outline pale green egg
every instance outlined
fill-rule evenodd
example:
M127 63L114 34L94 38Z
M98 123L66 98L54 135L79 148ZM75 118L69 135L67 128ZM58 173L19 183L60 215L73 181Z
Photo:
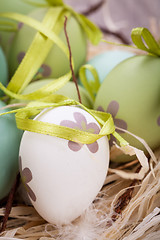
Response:
M14 115L13 114L9 114L9 115L0 116L0 199L3 199L9 192L16 178L16 176L18 172L18 159L19 147L22 134L21 130L17 129ZM5 106L5 104L1 101L0 101L0 113L9 111L9 109L4 109L2 110L1 108Z
M45 60L38 70L33 80L45 78L57 78L69 72L70 68L69 64L69 60L59 47L53 44L52 48ZM11 76L13 75L26 53L37 31L28 26L19 23L19 31L16 33L10 49L8 60L9 60L9 71ZM84 62L86 58L86 51L87 45L86 40L86 36L82 28L79 23L74 16L69 16L67 24L67 31L69 38L72 51L72 55L74 60L75 68L75 73L77 73L79 68ZM29 16L39 21L42 21L44 17L48 10L48 8L41 8L32 12ZM66 39L63 28L64 28L63 23L61 27L59 33L57 34L60 38L67 46ZM56 9L55 7L55 11L57 11ZM37 57L38 59L38 54Z
M160 146L160 58L152 56L145 56L140 56L132 57L122 62L118 65L111 71L103 82L98 92L95 102L94 108L105 111L110 112L113 116L116 127L121 127L131 132L144 139L153 150L154 150ZM144 150L141 144L135 138L128 135L129 134L120 133L130 144L134 146Z

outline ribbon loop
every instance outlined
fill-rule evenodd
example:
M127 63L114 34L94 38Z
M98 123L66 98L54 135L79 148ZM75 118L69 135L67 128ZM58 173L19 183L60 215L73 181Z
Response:
M153 36L147 28L137 27L139 28L136 28L132 29L131 36L133 42L137 47L138 48L147 52L156 56L160 56L160 48L159 44L158 44Z
M86 64L82 66L79 71L79 76L82 83L85 89L87 90L91 97L93 101L95 100L95 96L97 93L100 86L100 83L98 74L96 70L93 66L89 64ZM93 77L93 80L87 80L86 74L86 70L89 70L91 73Z

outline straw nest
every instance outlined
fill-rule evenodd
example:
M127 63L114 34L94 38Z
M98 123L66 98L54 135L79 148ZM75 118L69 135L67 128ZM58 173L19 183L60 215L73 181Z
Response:
M153 239L159 239L160 229L160 154L160 150L155 153L157 161L149 171L142 181L136 180L126 180L115 174L109 174L103 187L97 198L81 217L75 220L72 224L65 226L54 226L44 221L37 213L32 206L28 206L22 205L13 207L10 216L7 226L7 230L1 235L0 239L7 240L15 239L38 240L62 239L69 240L81 240L85 239L90 240L102 240L109 239L118 240ZM4 216L4 209L0 208L0 215ZM132 170L135 171L139 164L135 164Z

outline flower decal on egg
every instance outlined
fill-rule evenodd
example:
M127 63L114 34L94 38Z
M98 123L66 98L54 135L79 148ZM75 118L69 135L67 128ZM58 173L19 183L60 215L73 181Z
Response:
M32 180L33 176L32 178L32 173L30 169L28 168L24 168L22 171L22 161L21 157L19 157L19 161L20 173L22 181L28 193L28 194L33 201L35 202L36 200L36 196L33 191L29 186L28 183Z
M98 134L100 130L100 129L97 124L93 122L87 123L87 121L85 117L82 113L76 112L72 115L74 115L75 122L68 120L63 120L60 124L60 125L84 131L89 132L94 134ZM82 148L83 144L78 143L71 141L68 142L68 148L69 146L70 150L77 152L78 151ZM95 143L90 144L86 144L90 152L95 153L98 151L99 147L97 141L93 142Z
M113 100L113 101L110 102L107 108L106 112L111 114L112 115L115 126L119 127L125 130L127 130L127 124L124 120L116 118L116 116L119 110L119 104L118 102ZM112 135L111 135L109 143L110 143L110 146L112 146L114 141L116 141L116 138ZM100 105L97 110L105 112L105 111ZM123 131L117 129L118 134L119 133L123 133Z
M18 30L19 30L23 27L24 23L20 22L19 21L17 28L18 26Z
M44 64L42 64L33 78L33 81L40 79L42 77L49 77L51 74L51 69L48 65ZM17 57L18 63L20 64L25 55L25 52L20 52Z

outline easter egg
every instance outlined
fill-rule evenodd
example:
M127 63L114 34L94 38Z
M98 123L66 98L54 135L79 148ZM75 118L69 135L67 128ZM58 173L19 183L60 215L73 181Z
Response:
M108 139L106 136L101 138L92 144L79 144L62 138L25 131L21 141L19 156L20 156L20 169L21 175L29 196L33 205L39 214L47 221L54 224L67 224L69 223L78 217L87 209L94 199L103 185L107 173L109 161L109 150ZM50 109L45 110L36 117L37 121L47 122L94 133L98 133L100 131L100 127L96 120L87 112L80 107L70 106L63 106L48 110Z
M8 71L6 59L3 52L2 48L0 48L0 82L5 86L7 85L8 77ZM0 91L0 96L3 94L1 90Z
M68 59L59 47L54 44L50 52L44 62L40 67L35 76L33 80L44 78L57 78L69 72L70 68ZM16 33L10 49L8 60L9 60L9 67L10 75L12 76L25 55L35 35L36 31L32 28L22 24L19 24L19 31ZM76 73L85 60L86 56L86 37L80 25L75 18L72 16L68 18L67 27L67 31L69 38L72 51L72 55L74 60L75 68L75 73ZM42 21L48 9L46 8L43 8L36 10L29 14L29 16L39 21ZM67 45L66 43L66 39L62 25L61 29L59 33L59 36L63 42Z
M18 159L19 147L22 134L21 130L17 129L14 115L13 114L10 114L6 115L0 116L0 172L1 170L0 177L0 199L3 199L9 192L15 180L18 173ZM0 113L9 111L9 109L4 109L2 110L1 108L5 106L5 104L1 101L0 101Z
M34 9L35 9L35 6L31 4L26 3L25 1L17 0L12 0L12 4L10 0L1 0L0 3L0 13L5 12L13 12L18 13L27 14ZM2 46L6 54L10 46L12 39L13 35L11 34L13 33L2 31L0 33L0 43ZM41 0L38 2L45 3L43 2L45 1ZM12 21L10 20L9 20L10 22ZM6 19L5 20L6 22Z
M160 103L159 99L160 81L159 82L160 70L159 66L160 64L160 58L152 56L142 56L135 56L124 61L115 67L108 75L102 84L98 92L95 102L94 108L101 110L106 111L112 114L116 126L123 128L137 135L145 140L153 150L157 148L160 144ZM122 137L123 137L132 145L144 150L139 142L135 138L131 137L127 134L121 133Z
M88 61L88 64L92 65L96 70L98 74L100 82L102 83L105 78L112 69L118 64L124 60L130 57L134 56L134 54L130 52L119 50L113 50L111 51L107 51L97 55ZM86 71L86 74L88 81L93 79L93 78L90 72L88 71Z

